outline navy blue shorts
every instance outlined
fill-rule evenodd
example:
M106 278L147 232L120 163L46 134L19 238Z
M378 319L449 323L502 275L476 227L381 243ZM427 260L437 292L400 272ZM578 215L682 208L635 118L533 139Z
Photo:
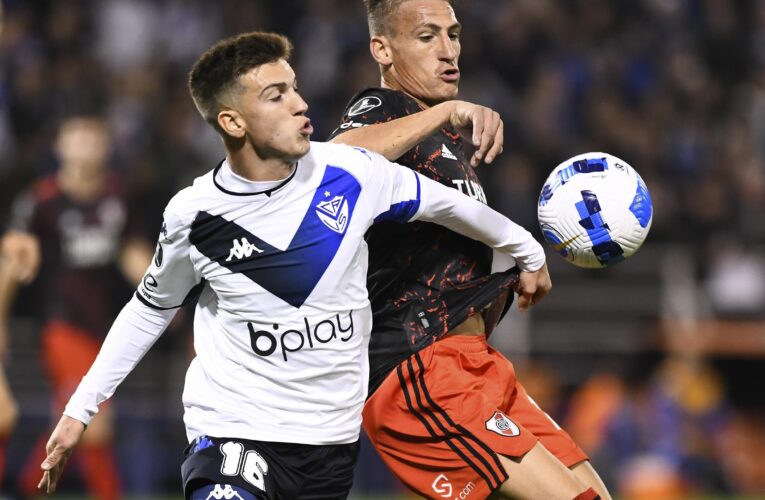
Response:
M184 451L185 459L182 465L182 475L185 497L190 500L194 492L204 487L211 487L210 492L223 492L228 484L230 491L248 491L258 500L287 499L346 499L353 483L353 473L359 450L359 442L339 445L313 445L255 441L233 438L222 438L203 436L194 440Z

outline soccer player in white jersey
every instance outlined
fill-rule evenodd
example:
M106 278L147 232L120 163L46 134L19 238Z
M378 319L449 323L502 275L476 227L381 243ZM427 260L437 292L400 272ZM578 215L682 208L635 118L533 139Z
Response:
M375 221L434 221L513 256L523 271L544 273L545 252L528 232L486 206L373 153L343 145L309 142L312 127L288 60L291 45L282 35L254 32L223 40L204 53L190 71L190 92L201 115L220 133L226 149L226 160L178 194L168 203L154 259L135 295L117 317L94 364L73 395L49 441L40 488L53 492L69 455L103 401L107 399L167 326L178 307L196 297L194 341L196 356L188 369L183 397L188 445L182 470L186 498L345 498L350 490L368 378L367 348L371 326L370 305L366 288L367 250L363 235Z

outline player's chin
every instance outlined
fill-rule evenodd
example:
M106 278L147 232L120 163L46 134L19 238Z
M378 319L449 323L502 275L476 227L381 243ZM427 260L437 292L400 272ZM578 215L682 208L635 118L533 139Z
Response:
M455 82L441 82L441 84L434 88L432 93L433 100L440 102L456 99L458 94L459 86L459 81Z
M308 153L310 149L310 135L300 134L296 142L295 147L296 153L302 156Z
M278 149L281 151L281 159L288 161L296 161L307 154L310 149L310 142L307 137L299 136L290 143L288 144L282 144L282 147Z

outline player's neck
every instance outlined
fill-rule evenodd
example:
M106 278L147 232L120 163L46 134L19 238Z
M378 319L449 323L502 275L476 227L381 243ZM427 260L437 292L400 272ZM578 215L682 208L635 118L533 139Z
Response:
M419 96L414 95L401 85L394 81L389 81L385 78L381 78L381 87L384 88L404 93L414 100L419 104L422 109L427 109L439 103L430 103L423 100Z
M273 157L267 158L262 158L250 149L243 148L236 151L228 151L226 159L232 171L239 176L250 181L277 181L287 178L292 172L295 161L291 159Z
M59 170L57 176L59 185L63 193L75 202L84 203L92 202L102 194L106 176L102 168L89 168L78 165L64 165Z

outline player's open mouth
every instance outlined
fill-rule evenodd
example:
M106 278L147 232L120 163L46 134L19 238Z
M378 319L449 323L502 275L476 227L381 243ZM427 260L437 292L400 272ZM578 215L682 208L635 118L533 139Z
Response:
M312 134L314 130L309 119L306 123L300 130L300 133L306 135L310 135Z
M447 82L453 82L458 81L460 77L460 73L458 69L454 68L455 69L450 69L443 71L440 75L441 79Z

